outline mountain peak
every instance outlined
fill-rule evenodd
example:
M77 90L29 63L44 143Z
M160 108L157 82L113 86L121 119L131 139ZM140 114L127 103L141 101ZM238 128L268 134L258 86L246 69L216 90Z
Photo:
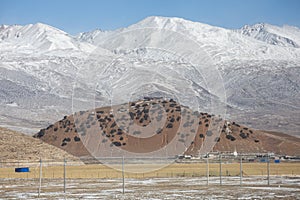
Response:
M258 24L250 25L246 25L241 28L241 32L245 35L251 36L251 33L257 32L261 32L266 30L265 28L267 24L263 23L256 23Z
M180 26L180 25L185 27L187 26L191 26L195 25L200 26L206 26L211 27L210 25L198 22L191 21L186 19L175 17L154 16L151 16L144 19L137 23L139 25L147 26L151 27L153 26L158 27L169 27Z
M42 30L54 31L59 32L64 34L68 34L67 33L59 29L47 24L41 23L40 22L35 24L34 24L31 26Z
M6 29L8 26L9 25L5 25L3 23L0 27L0 31Z
M299 48L299 46L295 40L288 34L286 28L273 26L265 23L256 23L258 24L250 25L246 25L239 30L240 33L246 36L248 36L261 41L269 44L278 46L287 47Z
M22 26L20 25L9 25L11 26L3 25L0 28L0 42L3 42L3 51L10 46L9 44L16 46L18 49L28 51L26 50L41 52L55 50L67 50L65 49L81 50L81 48L85 48L86 50L90 51L94 48L89 47L93 45L79 43L71 36L67 33L59 29L46 24L41 23L31 24Z
M65 32L49 25L48 25L41 23L37 23L35 24L30 24L22 26L23 25L2 25L0 28L0 40L5 40L10 39L10 40L14 39L25 38L29 37L32 39L39 39L34 37L42 37L45 38L48 36L52 36L56 34L57 36L57 34L68 35Z

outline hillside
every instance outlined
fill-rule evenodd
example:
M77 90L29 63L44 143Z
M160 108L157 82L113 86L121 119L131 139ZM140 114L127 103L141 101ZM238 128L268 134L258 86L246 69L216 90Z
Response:
M152 98L148 97L143 100L115 106L109 107L96 108L95 110L83 111L78 112L70 116L66 116L61 120L35 134L34 137L39 138L45 142L60 148L76 156L112 157L123 155L124 151L127 156L174 156L184 153L190 155L197 155L206 153L211 150L215 151L232 152L236 149L240 153L263 153L272 152L283 155L300 155L300 139L284 134L261 131L246 127L235 122L229 122L211 114L198 112L181 105L173 99Z
M62 116L91 108L95 95L97 99L97 107L109 105L112 100L117 105L127 101L129 96L135 101L144 96L177 96L183 104L195 110L210 112L211 102L222 103L227 112L213 113L224 115L230 120L254 128L287 133L299 137L300 82L298 75L300 71L300 28L288 26L281 27L263 23L243 26L239 29L233 30L178 18L153 16L124 28L110 31L95 30L73 36L47 24L5 25L0 26L0 126L4 126L30 134L57 121Z
M44 160L62 161L65 158L70 161L70 160L74 161L78 161L78 164L82 162L77 158L58 148L48 144L42 141L21 133L4 128L0 128L0 157L2 161L7 162L25 161L37 161L41 158Z

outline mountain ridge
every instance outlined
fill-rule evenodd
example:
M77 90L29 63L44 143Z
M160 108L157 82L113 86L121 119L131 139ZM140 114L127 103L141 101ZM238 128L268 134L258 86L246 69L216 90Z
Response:
M180 87L180 93L186 96L190 95L184 88L195 91L200 106L208 102L207 98L210 94L203 91L209 91L202 77L195 77L191 66L177 55L172 55L159 49L147 48L154 44L177 48L176 44L184 39L197 45L211 60L214 67L218 69L222 77L227 97L226 102L228 115L231 119L259 129L265 129L291 133L295 135L299 135L299 103L300 83L298 78L300 62L299 33L299 28L287 26L281 27L270 25L263 25L264 33L257 36L258 32L251 32L252 36L247 36L248 32L241 33L243 28L236 30L226 29L177 18L157 17L149 17L132 26L111 31L102 31L98 30L75 36L70 35L53 27L41 24L27 26L16 26L7 39L9 26L1 26L0 31L0 80L3 87L0 91L0 113L2 126L20 127L24 126L33 127L33 132L57 120L61 115L68 115L72 113L72 95L74 91L74 85L78 80L78 75L93 65L93 53L104 59L96 68L100 74L105 70L106 76L101 78L106 81L112 81L111 85L117 88L130 81L135 79L142 83L150 77L148 73L156 73L152 75L160 84L152 84L153 88L146 91L165 88L169 94L170 89ZM102 106L108 103L109 86L103 84L99 91ZM86 82L92 79L94 74L90 74L86 79L78 83L78 87L83 91L89 88ZM106 68L108 63L113 60L118 61L116 65L110 69ZM163 80L169 80L171 87L162 87ZM110 77L120 78L129 77L120 82L111 80ZM129 94L128 88L135 88L133 84L124 89L124 93ZM183 42L179 47L188 50L191 46L185 46ZM202 66L194 66L198 71L204 70ZM176 76L170 76L172 69ZM139 44L129 42L136 40ZM245 30L252 29L249 25ZM153 76L157 73L164 75ZM278 44L271 44L275 40ZM181 84L178 80L185 80ZM180 48L173 50L179 52ZM161 38L167 38L164 42Z
M198 22L194 22L180 18L164 17L152 16L144 19L135 24L131 25L127 27L109 31L103 31L98 29L88 32L83 32L73 36L63 31L49 25L40 23L24 25L25 26L15 25L1 25L0 32L0 38L4 41L8 37L12 40L12 37L22 37L24 31L29 30L33 28L36 31L40 29L49 31L56 34L61 34L67 37L63 40L70 40L66 43L43 47L48 50L55 49L62 49L73 48L77 50L81 49L72 43L81 42L91 44L98 46L97 41L107 37L107 35L114 33L119 33L125 30L132 30L130 29L155 27L160 28L167 29L184 33L185 30L192 30L196 28L197 32L188 34L194 36L202 31L210 34L214 34L216 33L225 35L239 33L259 41L276 46L289 47L293 47L298 48L300 41L300 31L298 27L284 26L280 27L263 23L259 23L252 25L246 25L238 29L227 29ZM283 33L289 33L293 32L294 36L298 36L297 41L294 41L295 37L291 38L291 34L287 35ZM8 36L8 35L9 29L14 36ZM286 30L290 30L294 28L294 31L283 31ZM256 33L264 31L259 35ZM207 43L209 39L205 39ZM97 37L101 37L98 40ZM219 37L214 37L215 39ZM243 37L244 39L248 37Z

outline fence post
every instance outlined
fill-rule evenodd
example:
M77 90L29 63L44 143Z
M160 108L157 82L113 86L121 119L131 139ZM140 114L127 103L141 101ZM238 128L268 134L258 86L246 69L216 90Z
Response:
M207 154L206 163L206 169L207 181L207 185L209 185L209 163L208 156Z
M64 175L63 173L64 181L64 193L66 193L66 160L64 157Z
M242 154L240 157L240 186L242 186L243 170L242 165Z
M220 181L220 185L222 185L222 165L221 154L219 154L219 161L220 165L219 163L219 169Z
M124 156L122 156L122 192L124 195L125 191L125 183L124 170Z
M40 197L41 190L42 180L42 159L40 158L39 164L40 162L39 171L39 184L38 193L38 197Z
M270 158L268 153L267 158L267 173L268 185L270 185Z

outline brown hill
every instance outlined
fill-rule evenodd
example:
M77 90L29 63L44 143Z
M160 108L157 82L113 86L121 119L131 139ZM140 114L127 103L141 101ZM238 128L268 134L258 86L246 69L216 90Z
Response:
M108 148L113 147L122 148L128 152L139 153L147 153L155 151L169 145L174 145L170 148L177 148L182 149L185 154L194 155L201 153L208 140L209 142L215 144L212 151L233 152L235 148L238 152L245 153L262 153L271 152L283 155L300 155L300 138L298 138L280 133L275 133L256 130L240 125L234 122L223 120L216 116L205 113L195 112L171 99L167 100L159 98L145 98L144 100L116 106L99 108L88 111L82 111L69 116L66 116L61 120L41 131L34 136L50 144L60 148L68 152L73 155L81 157L85 156L89 156L92 148L92 155L105 155L104 151L110 152ZM220 131L216 131L215 127L220 127Z
M14 162L18 160L23 161L37 161L41 158L44 160L62 160L65 158L70 161L70 160L75 161L80 161L79 159L72 155L52 145L50 145L40 140L24 134L4 128L0 128L0 157L2 161L9 162Z

